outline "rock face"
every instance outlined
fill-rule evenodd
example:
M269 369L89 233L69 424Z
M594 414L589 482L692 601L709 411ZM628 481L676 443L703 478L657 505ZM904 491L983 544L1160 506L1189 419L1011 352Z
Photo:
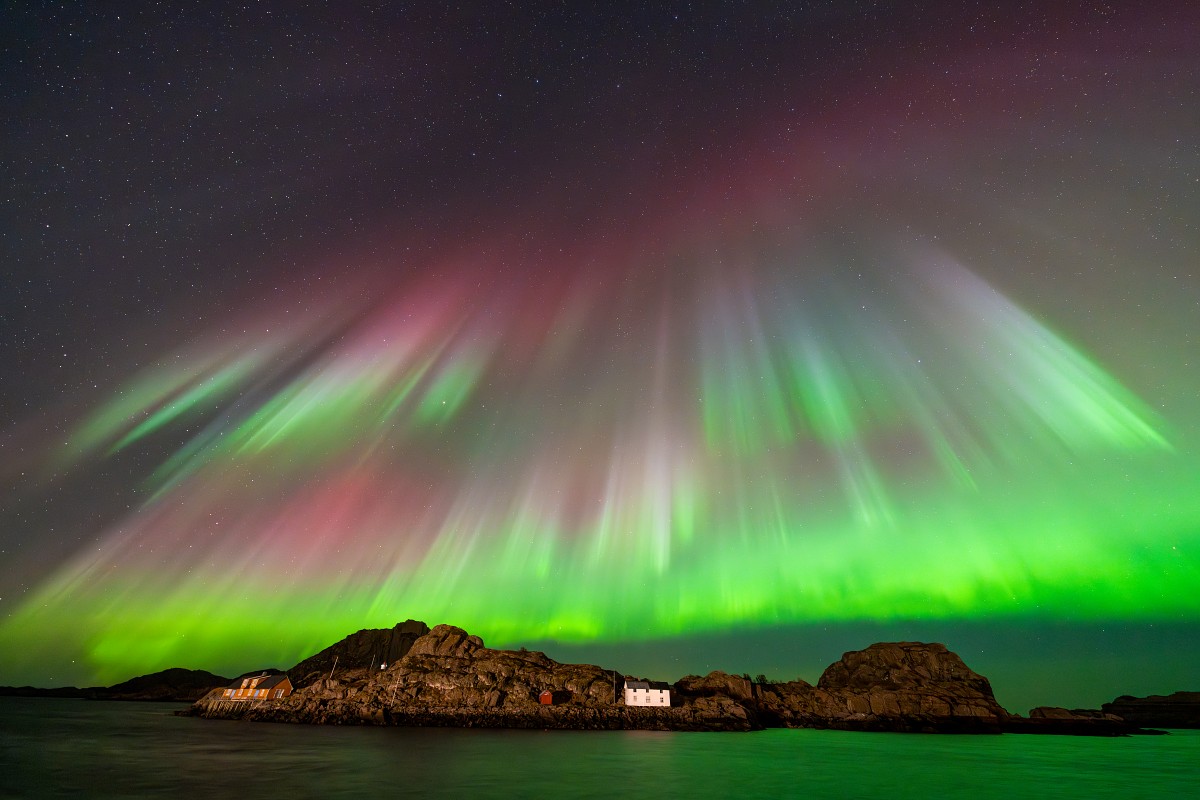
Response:
M390 664L400 660L409 650L417 640L430 631L425 623L410 619L389 629L363 629L295 665L288 672L294 686L298 688L330 675L332 670L377 669L382 664Z
M751 701L754 696L754 684L746 678L729 674L722 671L714 671L703 677L691 675L681 678L675 685L675 691L683 697L701 697L724 696L743 703Z
M898 642L874 644L864 650L848 652L824 671L817 684L818 688L829 690L927 690L932 687L951 687L956 692L970 697L981 696L994 700L991 686L987 679L968 668L959 656L937 643Z
M1102 705L1101 712L1117 715L1133 725L1157 728L1200 728L1200 692L1176 692L1168 696L1154 695L1139 698L1126 695L1117 698L1113 701Z

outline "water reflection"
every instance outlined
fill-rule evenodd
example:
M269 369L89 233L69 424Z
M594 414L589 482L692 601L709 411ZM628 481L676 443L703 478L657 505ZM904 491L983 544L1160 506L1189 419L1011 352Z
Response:
M663 797L970 797L974 800L1028 796L1034 789L1039 797L1144 797L1187 796L1194 790L1200 756L1200 733L1186 730L1171 736L1116 739L1033 736L940 736L773 730L754 734L533 731L312 727L174 718L176 705L5 698L0 699L0 796L7 798L118 798L179 795L189 798L498 797L658 798Z

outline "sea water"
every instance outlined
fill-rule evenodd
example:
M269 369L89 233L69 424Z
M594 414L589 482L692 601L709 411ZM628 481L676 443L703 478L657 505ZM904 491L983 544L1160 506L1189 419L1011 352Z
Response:
M1200 731L1175 731L1172 735L1111 738L1019 735L986 736L858 733L781 729L750 733L711 733L526 731L334 727L219 721L173 716L182 705L0 697L0 798L288 798L488 797L507 798L718 798L741 797L818 798L1124 798L1200 797Z

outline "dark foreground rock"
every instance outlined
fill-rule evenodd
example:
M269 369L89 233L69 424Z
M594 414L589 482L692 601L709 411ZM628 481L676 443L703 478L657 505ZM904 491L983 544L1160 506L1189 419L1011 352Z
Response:
M1200 728L1200 692L1177 692L1171 695L1142 697L1122 696L1098 709L1070 709L1051 707L1040 707L1031 710L1028 719L1014 718L1012 726L1013 732L1058 732L1086 735L1162 734L1164 728Z
M1059 707L1038 707L1031 710L1027 719L1013 715L1006 728L1009 733L1056 734L1095 736L1122 736L1136 734L1159 734L1163 731L1145 730L1116 715L1089 709L1067 709Z
M1200 692L1186 692L1180 691L1167 696L1155 695L1144 697L1121 696L1102 706L1101 712L1117 715L1133 725L1160 728L1172 728L1193 729L1200 728Z

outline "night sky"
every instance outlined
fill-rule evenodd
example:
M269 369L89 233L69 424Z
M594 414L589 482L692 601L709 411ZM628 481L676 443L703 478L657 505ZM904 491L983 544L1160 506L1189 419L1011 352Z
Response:
M1186 3L622 3L300 4L7 4L0 21L3 114L0 256L0 684L103 685L174 665L230 673L291 664L354 631L412 619L458 624L496 647L524 645L665 681L715 668L811 681L845 650L894 639L941 640L986 676L1011 711L1200 687L1200 11Z

